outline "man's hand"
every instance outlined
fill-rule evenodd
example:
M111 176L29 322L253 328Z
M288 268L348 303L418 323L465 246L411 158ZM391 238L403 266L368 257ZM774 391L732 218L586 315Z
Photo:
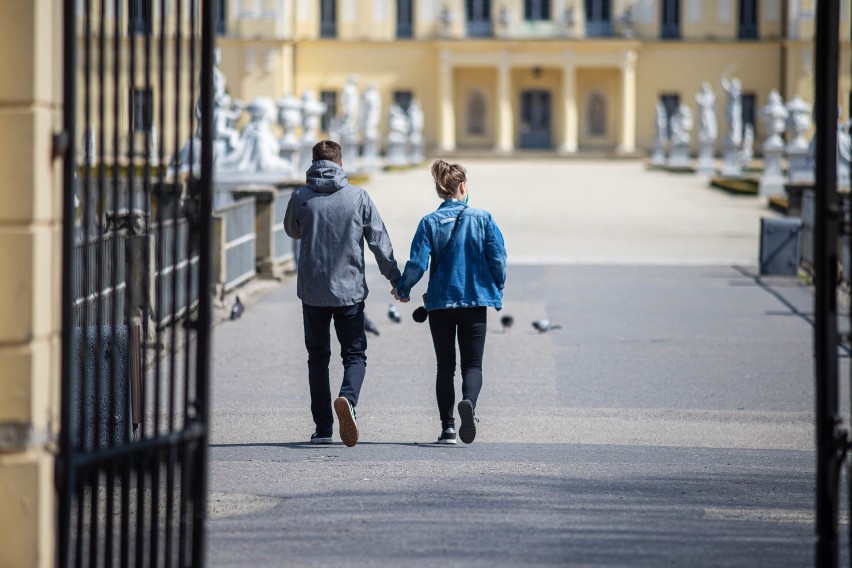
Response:
M399 296L396 289L392 287L391 293L396 300L405 303L409 302L410 298L403 298Z

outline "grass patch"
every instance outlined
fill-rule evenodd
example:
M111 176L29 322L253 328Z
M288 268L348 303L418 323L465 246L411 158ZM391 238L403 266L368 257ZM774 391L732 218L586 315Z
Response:
M759 188L759 184L758 180L746 178L738 179L729 179L718 177L713 177L710 182L711 186L715 187L736 195L748 195L753 196L758 195Z
M682 174L693 174L696 172L695 168L689 166L675 167L664 166L663 169L669 173Z
M775 211L786 215L788 211L789 206L789 202L788 198L781 196L770 196L768 203L770 209Z

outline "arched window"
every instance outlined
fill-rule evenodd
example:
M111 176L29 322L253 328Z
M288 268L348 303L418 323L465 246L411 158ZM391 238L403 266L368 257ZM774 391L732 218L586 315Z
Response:
M467 107L467 133L470 135L486 135L486 103L485 96L481 90L476 89L471 91L468 96Z
M587 102L586 113L586 131L589 136L604 137L607 135L607 103L605 95L599 91L595 91L590 94Z

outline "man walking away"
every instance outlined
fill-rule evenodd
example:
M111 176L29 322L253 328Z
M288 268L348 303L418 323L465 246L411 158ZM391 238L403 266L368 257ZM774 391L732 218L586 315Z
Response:
M332 442L333 418L329 379L330 345L330 324L333 319L336 334L340 343L344 372L338 398L334 400L334 410L338 418L340 437L346 446L352 447L359 441L355 410L365 374L367 342L364 325L364 302L368 294L363 247L364 240L377 259L380 271L395 289L400 274L387 231L376 207L364 190L350 184L342 167L341 146L325 139L313 147L312 164L307 173L307 185L293 192L283 220L286 232L292 239L300 239L300 252L298 264L297 294L303 305L303 319L308 360L311 409L316 428L311 437L311 443L328 444Z

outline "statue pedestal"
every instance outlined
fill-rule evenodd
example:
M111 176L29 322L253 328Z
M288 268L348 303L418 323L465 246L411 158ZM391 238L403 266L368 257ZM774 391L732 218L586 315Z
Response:
M715 170L714 145L712 141L708 141L699 143L698 155L696 167L696 172L700 174L715 174Z
M759 190L759 195L764 196L780 196L784 195L784 186L785 180L782 169L781 161L784 150L784 146L782 140L777 135L769 138L763 145L763 154L764 168L761 176Z
M689 149L689 144L673 144L667 161L666 166L670 168L690 168Z
M650 165L656 167L664 167L666 164L666 160L665 151L663 145L659 144L655 144L651 157Z
M731 145L726 145L724 152L721 176L725 178L731 178L738 179L742 177L741 163L739 153L739 147Z
M341 140L342 156L342 160L344 165L344 169L348 172L353 172L357 170L357 164L359 156L359 144L357 138L350 138L346 137Z
M411 138L408 145L408 163L412 165L417 165L423 162L424 158L422 138L419 139Z
M812 164L808 156L808 150L807 146L803 147L795 146L788 146L786 150L788 166L787 179L788 183L793 184L813 184L815 181L815 176Z
M295 170L301 163L300 158L300 145L298 140L294 138L295 139L285 139L281 141L279 155L293 165Z
M398 139L395 137L388 137L386 155L386 164L393 166L402 166L407 164L406 157L406 141L403 139Z
M379 146L378 139L374 138L365 138L362 150L361 172L370 173L378 171L380 166L379 155Z

